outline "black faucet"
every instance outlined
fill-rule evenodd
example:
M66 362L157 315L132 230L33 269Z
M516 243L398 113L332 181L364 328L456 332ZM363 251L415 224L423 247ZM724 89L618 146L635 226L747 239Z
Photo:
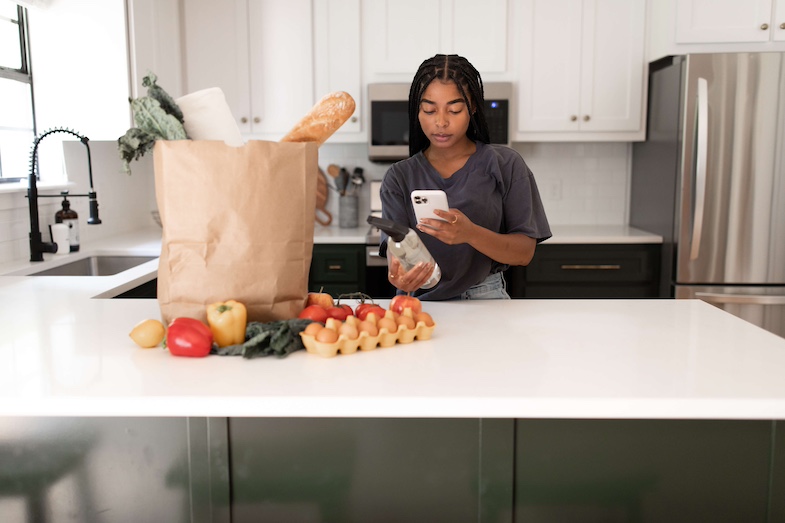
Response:
M93 186L91 159L89 144L89 139L72 130L64 128L54 128L44 132L35 138L31 152L30 163L29 185L27 195L28 199L31 229L30 234L30 262L43 261L43 253L53 253L57 251L57 244L49 242L44 242L41 237L38 208L38 197L61 197L61 195L39 195L37 189L37 178L36 174L37 160L37 149L42 139L51 134L60 132L70 134L78 138L85 146L87 151L89 182L90 188L88 194L75 194L69 196L76 197L89 197L89 215L88 224L93 225L101 223L98 213L98 204Z

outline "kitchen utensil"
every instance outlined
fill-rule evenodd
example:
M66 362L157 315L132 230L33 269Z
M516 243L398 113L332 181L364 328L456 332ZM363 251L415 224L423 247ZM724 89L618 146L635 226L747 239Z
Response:
M326 210L326 206L329 192L328 191L328 185L325 173L320 167L319 169L316 196L316 216L315 218L318 223L325 226L329 225L332 221L332 216L330 212Z
M364 172L361 167L355 167L352 174L351 181L355 186L361 186L365 181Z
M336 184L339 191L341 195L345 195L349 184L350 176L348 170L342 167L340 170L339 176L336 180Z

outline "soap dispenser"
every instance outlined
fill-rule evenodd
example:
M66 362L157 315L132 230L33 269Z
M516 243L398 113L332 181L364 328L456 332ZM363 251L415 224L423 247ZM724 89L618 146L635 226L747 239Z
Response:
M68 192L63 192L62 209L56 212L55 217L55 223L62 223L68 226L69 233L70 251L75 252L79 250L79 233L78 214L70 208L70 203L67 197Z

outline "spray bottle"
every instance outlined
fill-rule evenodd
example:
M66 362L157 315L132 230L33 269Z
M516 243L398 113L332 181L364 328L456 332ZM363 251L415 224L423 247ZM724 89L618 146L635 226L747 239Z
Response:
M377 227L389 235L387 243L389 253L393 254L407 272L419 263L431 263L434 267L430 278L421 288L429 289L435 286L440 280L441 272L437 264L426 247L420 239L416 231L398 223L370 215L367 220L368 223Z

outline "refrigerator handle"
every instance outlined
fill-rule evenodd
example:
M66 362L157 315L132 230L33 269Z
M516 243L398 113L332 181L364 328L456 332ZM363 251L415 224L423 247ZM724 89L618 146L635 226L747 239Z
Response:
M695 204L693 212L692 231L690 254L690 260L698 259L701 240L705 203L708 149L708 81L704 78L697 78L696 153L694 178L695 182Z
M700 251L700 243L703 232L703 215L706 205L706 167L709 154L709 82L704 78L698 78L698 97L695 118L695 177L695 206L692 217L692 242L690 246L690 260L696 260Z
M746 295L702 292L696 292L695 297L710 303L725 304L745 304L768 305L785 305L785 295L780 296L762 295Z

